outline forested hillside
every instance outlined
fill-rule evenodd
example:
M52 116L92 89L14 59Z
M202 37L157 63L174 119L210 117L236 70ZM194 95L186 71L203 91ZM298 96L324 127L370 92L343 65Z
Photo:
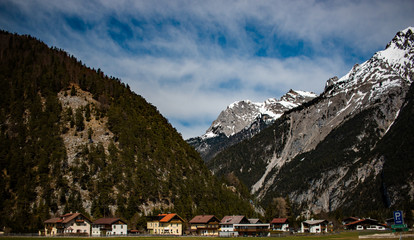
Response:
M102 71L88 68L74 57L59 49L49 47L32 37L0 32L0 39L0 195L0 225L17 232L26 231L38 231L44 220L52 216L72 211L80 211L93 218L114 215L128 220L131 228L143 226L144 215L159 211L174 211L188 220L196 214L214 214L219 217L228 214L244 214L253 215L253 210L247 200L229 190L225 184L214 177L206 167L196 151L188 145L157 109L131 90L117 78L105 76Z

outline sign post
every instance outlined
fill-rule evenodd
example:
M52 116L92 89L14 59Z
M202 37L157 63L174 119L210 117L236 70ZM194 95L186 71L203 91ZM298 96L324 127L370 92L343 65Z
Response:
M408 229L407 224L404 224L403 213L402 211L395 211L393 212L394 220L394 225L391 226L393 232L400 232L400 240L402 239L402 231L408 231Z

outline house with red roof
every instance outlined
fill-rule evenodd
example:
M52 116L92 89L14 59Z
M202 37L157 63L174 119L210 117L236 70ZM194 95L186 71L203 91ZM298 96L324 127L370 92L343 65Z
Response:
M182 235L183 233L183 225L185 221L178 215L174 213L171 213L167 214L160 214L156 216L151 216L147 217L148 219L147 224L147 228L150 234L163 235Z
M44 232L46 236L70 235L85 235L89 236L91 231L91 220L85 216L81 213L69 213L63 215L59 217L49 219L44 222Z
M220 221L216 216L212 215L198 215L193 218L193 219L189 221L190 225L190 232L193 234L204 236L218 236L219 234L219 225Z
M123 235L127 235L127 223L119 218L102 218L95 220L92 224L92 236L104 236Z
M357 219L354 221L344 224L344 228L348 230L384 230L388 227L386 226L388 225L379 223L378 220L366 218L367 219Z
M274 231L285 231L283 232L289 231L289 223L287 218L274 218L271 222L271 229Z

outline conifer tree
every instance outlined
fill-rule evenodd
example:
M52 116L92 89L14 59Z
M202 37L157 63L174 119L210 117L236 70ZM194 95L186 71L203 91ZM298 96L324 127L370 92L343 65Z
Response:
M78 131L83 131L85 126L84 123L84 119L82 110L79 107L76 111L75 115L75 119L76 129Z
M76 96L77 93L75 88L72 84L71 92L70 95L72 96Z

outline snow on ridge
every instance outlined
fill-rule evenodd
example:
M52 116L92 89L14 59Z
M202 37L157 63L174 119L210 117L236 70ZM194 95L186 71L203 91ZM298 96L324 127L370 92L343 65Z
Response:
M408 55L406 50L401 49L394 45L391 46L393 47L388 47L388 48L382 51L377 52L375 55L378 59L382 59L390 63L391 64L404 64L409 61Z
M288 101L279 101L278 103L285 107L286 108L293 108L298 106L299 105Z
M409 30L414 34L414 27L409 27L397 33L393 40L390 42L384 50L376 52L373 57L369 60L361 64L355 66L345 75L337 80L334 84L351 81L351 77L352 78L364 73L367 69L372 60L376 59L381 60L391 65L398 66L396 65L405 66L409 61L410 63L413 53L412 48L413 44L412 42L408 44L409 49L403 49L397 45L404 43L409 39L406 39L406 36Z
M203 140L211 138L216 137L219 135L214 133L210 131L208 132L207 132L203 135L201 137Z
M410 29L414 34L414 27L408 26L410 27L408 27L400 32L403 32L401 33L407 34L407 33Z
M307 97L317 97L317 95L315 93L311 92L296 90L292 90L302 96Z

